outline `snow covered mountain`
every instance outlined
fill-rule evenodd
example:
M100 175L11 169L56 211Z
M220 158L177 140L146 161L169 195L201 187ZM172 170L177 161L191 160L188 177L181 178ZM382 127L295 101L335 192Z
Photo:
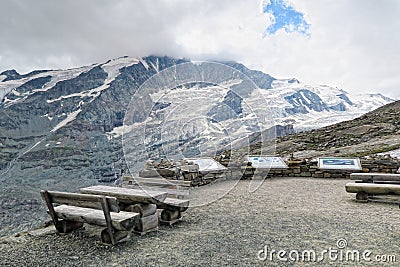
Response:
M0 197L0 214L5 214L0 221L0 236L8 231L8 225L18 225L18 231L33 227L34 217L45 213L39 194L39 188L73 192L82 187L101 182L111 182L124 172L127 166L133 171L150 157L190 157L200 154L206 154L232 147L245 147L250 143L256 142L291 133L295 130L315 128L353 118L392 101L380 95L352 95L334 87L305 85L294 79L277 79L259 71L250 70L241 64L230 62L208 64L167 57L150 56L143 58L122 57L99 64L66 70L40 70L21 75L14 70L0 72L0 181L2 185ZM328 138L323 145L328 148L331 140L336 147L337 138L333 141ZM10 216L23 212L30 216ZM44 213L32 213L32 208Z
M293 124L296 130L302 130L318 128L344 121L353 119L379 107L395 101L380 94L350 94L340 88L323 85L315 86L304 84L296 79L279 79L273 81L271 90L262 91L264 98L269 100L269 105L275 109L275 124Z
M215 75L211 78L219 82L192 81L170 88L154 88L147 92L138 90L149 78L161 75L170 67L175 71L184 64L202 65L185 59L150 56L145 58L122 57L105 63L66 70L41 70L22 75L13 70L5 71L0 74L0 177L41 177L39 182L47 185L66 182L53 178L62 176L77 179L113 179L116 173L123 169L124 156L133 161L145 161L148 157L173 156L181 155L190 156L221 150L232 145L240 146L258 139L251 139L259 133L270 133L263 139L287 134L293 131L319 127L354 118L393 101L381 95L353 95L335 87L306 85L295 79L277 79L259 71L250 70L241 64L230 62L217 63L230 68L222 68L222 74L214 69L207 73L201 73L202 77ZM190 67L186 75L195 75L196 68ZM124 152L121 146L122 134L125 142ZM176 78L173 73L168 79Z

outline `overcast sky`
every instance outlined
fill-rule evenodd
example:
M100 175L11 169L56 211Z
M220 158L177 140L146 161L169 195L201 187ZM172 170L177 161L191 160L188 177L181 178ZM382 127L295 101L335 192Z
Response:
M278 78L288 78L295 77L304 82L312 84L328 84L353 92L379 92L391 97L400 98L400 0L271 0L173 0L120 0L116 1L96 0L1 0L0 5L0 71L13 68L22 73L37 69L47 69L68 68L106 61L121 56L145 56L151 54L193 58L198 60L217 59L238 61L254 69L259 69Z

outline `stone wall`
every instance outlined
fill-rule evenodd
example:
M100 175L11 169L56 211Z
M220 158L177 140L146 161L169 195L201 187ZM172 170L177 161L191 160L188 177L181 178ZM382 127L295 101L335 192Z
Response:
M389 173L396 173L400 166L400 160L389 158L378 158L376 159L361 159L362 170L358 171L340 170L323 170L319 169L316 160L291 160L286 162L289 168L287 169L272 169L268 171L262 171L255 169L250 166L244 166L229 164L228 169L227 178L234 178L241 174L243 179L252 179L253 176L258 178L287 177L302 177L325 178L345 178L349 179L351 173L359 172L370 173L368 172Z

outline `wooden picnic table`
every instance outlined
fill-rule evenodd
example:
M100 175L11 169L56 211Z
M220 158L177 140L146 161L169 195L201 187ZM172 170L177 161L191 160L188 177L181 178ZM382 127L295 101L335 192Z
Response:
M107 196L116 197L119 202L129 205L137 203L157 204L163 202L167 196L167 192L155 191L145 191L138 189L134 189L118 187L98 185L96 186L92 186L80 189L80 192L86 194L103 195Z

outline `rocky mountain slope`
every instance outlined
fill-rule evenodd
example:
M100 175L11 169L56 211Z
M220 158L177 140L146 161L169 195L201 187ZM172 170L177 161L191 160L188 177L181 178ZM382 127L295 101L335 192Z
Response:
M74 191L81 187L99 182L112 182L127 169L125 161L143 163L150 157L171 156L192 156L246 146L251 142L263 141L304 129L321 127L340 121L351 119L392 101L382 95L352 95L340 89L326 86L312 86L303 84L295 79L277 79L259 71L251 70L240 64L230 62L216 63L205 69L204 64L193 63L188 59L150 56L143 58L122 57L99 64L66 70L40 70L22 75L13 70L0 72L0 181L2 185L0 201L1 226L19 222L15 231L31 226L32 221L29 216L15 217L13 214L28 213L33 209L43 210L37 191L44 188ZM203 79L193 80L168 88L149 87L149 91L139 90L151 78L161 76L172 67L172 73L164 80L177 79L178 75L190 77L196 75ZM183 73L176 72L185 63L187 67ZM4 226L0 233L9 231Z
M171 67L190 64L190 60L151 56L144 58L120 58L103 63L67 70L41 70L22 75L13 70L0 73L0 171L2 180L19 179L20 183L31 183L30 180L40 181L40 187L63 183L58 177L112 180L119 171L124 170L124 159L121 147L121 137L124 132L131 139L130 150L141 150L136 145L140 139L136 134L146 130L146 147L151 153L144 155L134 154L135 160L145 160L149 155L159 157L159 148L182 152L184 156L192 156L202 153L210 153L233 144L236 148L245 145L248 138L278 125L285 126L273 128L276 134L267 138L289 134L290 131L321 127L335 122L353 118L392 101L380 95L351 95L340 89L324 86L311 86L300 83L297 79L280 80L258 71L253 71L238 63L224 62L224 68L212 66L209 72L202 70L202 77L214 75L219 84L209 84L202 82L185 84L166 90L156 90L145 95L138 95L137 90L144 82ZM123 125L130 102L142 97L148 100L134 112L132 125ZM193 67L185 68L185 75L195 75ZM231 67L237 72L232 74ZM163 131L168 133L161 133L160 124ZM151 112L144 114L146 109Z
M382 155L397 155L396 150L400 149L400 101L396 101L365 114L353 120L347 121L321 128L280 137L273 141L261 143L259 142L252 145L250 150L256 154L260 151L261 147L270 153L275 153L284 157L288 157L292 154L298 158L309 158L321 156L357 156L355 157Z

